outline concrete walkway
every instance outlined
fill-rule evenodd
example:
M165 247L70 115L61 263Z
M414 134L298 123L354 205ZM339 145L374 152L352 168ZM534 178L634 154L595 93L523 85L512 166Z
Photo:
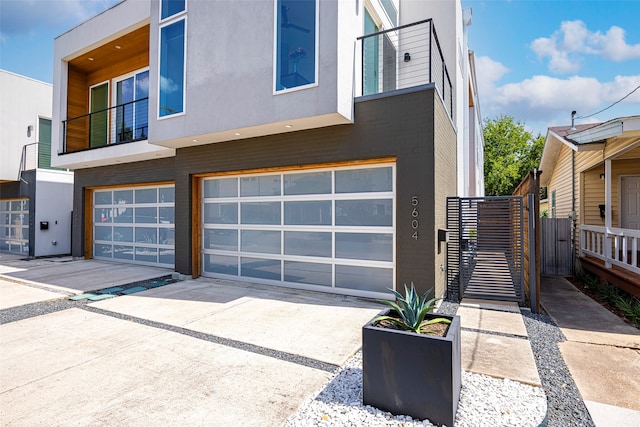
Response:
M572 284L562 277L543 277L541 281L541 305L560 328L567 340L559 344L561 353L593 419L597 426L635 427L640 426L640 330L629 325L575 288Z
M303 401L318 392L339 366L361 346L361 327L381 310L383 305L364 299L206 279L198 279L179 282L137 293L88 304L74 303L66 309L0 325L0 425L245 425L278 426L294 413ZM0 299L3 308L16 307L21 312L28 310L28 303L66 299L68 295L166 275L167 270L95 261L23 260L4 256L0 261Z
M461 318L462 336L462 369L466 371L483 374L499 378L505 378L540 387L541 383L523 320L517 303L468 299L463 299L456 313Z

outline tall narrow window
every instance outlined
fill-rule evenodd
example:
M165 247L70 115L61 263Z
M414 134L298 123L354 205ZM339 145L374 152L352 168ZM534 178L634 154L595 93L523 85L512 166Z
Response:
M278 0L276 5L277 9L276 48L276 90L279 91L316 83L316 30L317 0Z
M162 0L161 5L161 20L165 19L172 16L185 10L185 0Z
M38 117L38 168L51 168L51 120L49 119Z
M116 142L125 142L146 138L148 131L148 79L149 71L145 70L116 82L115 87L115 97L116 103L115 116L115 134L113 137Z
M159 95L159 116L162 117L184 112L184 73L185 51L185 18L160 28L160 65L159 82L160 86Z

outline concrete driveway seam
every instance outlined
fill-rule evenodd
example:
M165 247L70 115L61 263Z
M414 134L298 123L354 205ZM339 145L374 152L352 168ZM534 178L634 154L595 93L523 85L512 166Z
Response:
M28 281L20 279L13 278L13 277L0 274L0 279L3 280L21 285L56 293L67 296L71 296L76 294L76 293L68 289L62 287L54 286L38 282Z
M168 324L110 311L87 305L79 307L87 311L137 323L167 331L189 336L206 341L232 348L245 351L304 366L332 373L336 372L341 366L326 362L304 356L273 349L245 342L222 337Z
M480 333L488 335L493 335L505 337L510 338L515 338L520 339L526 341L528 341L528 337L526 336L511 334L502 332L485 330L466 327L462 327L461 330L465 331L470 332Z

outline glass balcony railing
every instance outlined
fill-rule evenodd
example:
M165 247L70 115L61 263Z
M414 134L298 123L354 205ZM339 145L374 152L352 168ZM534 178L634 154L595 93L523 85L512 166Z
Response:
M427 84L434 83L449 113L453 118L454 104L454 89L432 19L422 21L393 28L362 36L357 39L361 46L361 53L362 57L360 82L362 96L370 95Z
M99 148L111 145L148 139L148 98L143 98L138 100L82 115L63 121L64 143L63 154L91 149Z

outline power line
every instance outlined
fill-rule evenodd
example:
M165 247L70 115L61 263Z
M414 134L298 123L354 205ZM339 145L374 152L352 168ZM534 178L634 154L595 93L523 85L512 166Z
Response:
M640 85L634 89L623 97L617 101L613 103L607 107L592 114L585 116L576 117L576 119L583 119L591 117L607 110L615 105L619 103L631 95L639 89L640 89Z

